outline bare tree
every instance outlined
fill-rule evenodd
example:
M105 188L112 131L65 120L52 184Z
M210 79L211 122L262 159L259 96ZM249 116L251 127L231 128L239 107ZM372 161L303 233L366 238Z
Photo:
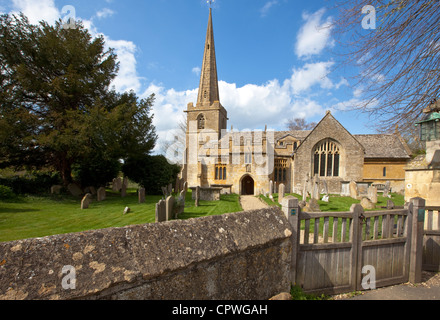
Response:
M356 104L348 107L367 113L376 124L380 131L393 131L397 123L401 131L409 130L422 112L423 108L427 107L434 98L440 97L440 1L436 0L425 1L403 0L391 0L387 1L379 0L342 0L337 3L339 14L332 26L335 37L339 44L338 48L344 47L340 67L348 65L358 67L360 72L354 78L355 87L361 90L361 97Z
M299 130L311 130L315 128L317 124L318 123L307 123L305 119L303 118L295 118L287 121L287 128L292 131Z

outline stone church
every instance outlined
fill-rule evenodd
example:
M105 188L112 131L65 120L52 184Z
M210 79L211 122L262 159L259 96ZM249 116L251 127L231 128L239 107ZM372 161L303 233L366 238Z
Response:
M189 187L222 188L223 192L244 195L260 194L269 191L270 181L277 185L284 184L286 192L301 193L307 180L318 175L320 182L326 181L329 193L343 194L352 180L358 183L382 185L389 181L395 192L403 191L405 175L404 167L411 157L411 151L397 131L393 134L361 135L353 135L340 124L329 111L312 131L281 131L257 130L250 132L242 132L227 130L228 120L227 109L220 103L212 14L210 9L198 97L196 104L189 103L186 111L187 117L186 149L182 177L188 182ZM294 118L293 113L286 118Z

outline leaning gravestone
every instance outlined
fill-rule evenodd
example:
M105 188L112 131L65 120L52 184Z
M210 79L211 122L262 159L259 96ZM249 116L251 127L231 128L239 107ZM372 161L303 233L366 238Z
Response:
M358 192L357 185L355 181L351 181L349 185L350 195L351 198L356 199L358 198Z
M160 200L156 205L156 223L166 222L166 203L164 200Z
M81 210L88 209L90 204L92 201L92 195L89 193L87 193L84 197L81 202L81 209L83 209Z
M369 210L375 209L376 205L369 199L365 197L363 197L360 204L361 204L361 205L364 209L368 209Z
M97 194L97 201L100 202L105 200L106 198L106 189L103 187L102 187L98 189Z
M145 188L140 188L138 192L139 202L140 203L145 203L146 199L146 192Z
M166 221L171 221L169 220L173 219L173 211L175 202L175 198L173 196L169 196L166 200Z
M68 191L70 192L72 196L78 197L82 195L83 193L83 191L77 185L72 183L67 186Z

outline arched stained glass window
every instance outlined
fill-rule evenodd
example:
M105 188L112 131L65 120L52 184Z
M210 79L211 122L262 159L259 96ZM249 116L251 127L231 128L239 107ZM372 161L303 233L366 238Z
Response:
M335 142L330 139L325 139L316 145L314 149L314 175L317 174L322 177L339 177L340 155L340 150L338 146Z

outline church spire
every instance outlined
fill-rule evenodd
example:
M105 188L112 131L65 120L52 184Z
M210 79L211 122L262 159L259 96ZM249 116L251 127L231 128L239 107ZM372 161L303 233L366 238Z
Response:
M219 94L218 81L216 59L214 39L214 35L212 19L212 10L210 7L208 26L206 39L204 53L203 64L201 72L201 76L198 97L197 106L211 106L215 102L219 102Z

